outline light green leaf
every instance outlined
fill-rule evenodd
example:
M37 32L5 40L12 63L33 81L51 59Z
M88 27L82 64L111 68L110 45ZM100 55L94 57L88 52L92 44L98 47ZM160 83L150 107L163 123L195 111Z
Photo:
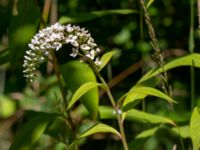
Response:
M164 65L164 70L166 71L170 69L177 68L175 67L188 66L194 66L198 68L200 68L200 54L192 53L194 54L190 54L179 58L177 58L169 62ZM139 80L137 84L139 84L159 74L163 72L163 69L161 68L156 68L158 69L153 69L151 70L147 73Z
M131 9L117 9L113 10L109 10L95 11L87 13L82 13L74 14L66 16L61 17L59 20L59 22L63 24L70 23L77 23L89 21L93 20L97 18L109 15L115 14L122 15L126 15L136 13L138 13L138 11Z
M149 7L154 1L155 0L148 0L148 2L146 6L148 9Z
M86 64L82 63L79 61L71 61L69 62L64 64L60 66L60 69L64 79L66 85L68 89L70 89L73 93L83 84L89 82L96 82L96 77L93 72L91 68ZM89 91L82 96L80 100L84 105L90 113L91 117L94 119L97 117L98 107L99 102L98 89L99 88L95 87Z
M137 121L141 122L154 124L163 123L167 123L173 125L175 125L175 121L174 123L171 119L165 117L153 114L152 114L145 112L134 109L130 109L132 110L127 111L125 117L126 120L130 120Z
M167 95L160 91L156 89L151 87L140 86L136 86L132 88L126 95L126 97L123 104L123 107L127 105L129 103L131 103L135 101L136 100L145 98L148 95L155 96L163 99L169 101L167 102L171 102L175 103L175 101Z
M195 107L193 111L192 116L190 122L190 133L193 145L193 150L199 150L200 148L200 131L199 133L200 125L200 111L199 107Z
M160 127L156 127L154 128L148 129L142 132L136 136L136 139L143 138L147 138L155 134L159 128Z
M94 88L95 87L97 87L103 85L95 82L88 82L86 83L85 83L78 88L77 91L75 91L74 95L73 95L71 100L70 101L68 105L67 110L71 108L74 103L78 100L86 93L90 90Z
M42 113L34 117L23 126L25 127L21 128L21 129L16 136L13 143L12 144L10 148L10 150L30 150L34 144L38 141L40 137L44 132L47 126L56 116L55 114L46 114Z
M106 53L101 57L101 61L100 59L101 63L101 64L99 68L99 71L105 67L108 62L109 62L112 57L117 51L111 51Z
M16 102L8 97L4 95L0 95L0 118L7 118L14 114L16 110Z
M98 123L96 124L82 134L81 134L79 138L83 138L91 135L96 133L103 132L107 132L115 134L121 137L120 133L115 129L112 127L108 125L102 123Z
M181 126L173 127L171 130L176 133L176 134L181 136L183 138L189 138L190 136L190 129L188 125L184 125L186 126Z

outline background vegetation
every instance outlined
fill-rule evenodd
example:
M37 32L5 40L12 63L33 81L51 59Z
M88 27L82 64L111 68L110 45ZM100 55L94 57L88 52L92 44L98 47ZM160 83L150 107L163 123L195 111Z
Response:
M23 57L30 41L32 37L38 30L58 21L63 24L76 24L89 30L98 45L100 46L104 53L115 50L117 51L105 68L101 72L108 84L115 98L117 99L124 94L138 82L146 72L153 68L157 67L157 63L151 57L154 51L150 43L149 30L144 20L144 12L140 5L139 0L119 0L115 1L111 0L45 0L0 0L0 115L0 150L7 150L12 145L11 149L45 149L59 150L66 149L66 145L72 143L73 139L71 132L62 117L55 116L64 110L60 92L56 77L53 70L52 64L48 62L41 65L38 80L33 84L27 83L22 72ZM178 62L174 62L171 68L178 67L167 71L168 77L168 82L171 87L173 98L177 103L172 106L161 97L145 96L145 100L140 100L140 103L128 106L128 110L132 111L128 116L124 123L124 127L130 150L152 150L193 149L198 150L200 146L200 136L198 132L200 123L199 106L200 104L199 69L194 69L194 67L200 68L200 58L198 54L188 55L194 52L199 53L198 12L196 2L185 0L180 1L170 0L150 0L145 2L155 30L160 48L166 63L177 58L185 58ZM69 51L65 50L56 53L60 68L66 87L67 99L70 99L76 89L82 84L92 79L82 79L81 74L89 74L91 70L87 71L81 65L76 67L76 72L73 72L70 67L64 66L73 59L69 57ZM83 139L79 143L79 149L83 150L96 149L114 150L123 149L119 136L108 133L98 133ZM87 116L87 111L81 102L77 102L72 108L70 114L73 120L75 133L79 134L88 129L94 122L91 118ZM118 129L117 122L111 109L104 106L110 106L108 98L103 90L99 90L99 105L97 106L98 112L102 115L97 120ZM162 85L159 75L144 84L150 87L155 87L163 91ZM190 56L186 58L181 56Z

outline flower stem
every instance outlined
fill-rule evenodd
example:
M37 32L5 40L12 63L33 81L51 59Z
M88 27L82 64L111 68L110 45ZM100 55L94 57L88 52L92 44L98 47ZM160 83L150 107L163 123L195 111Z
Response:
M57 62L57 57L56 59L54 51L51 51L51 55L53 59L53 63L56 76L57 77L59 86L61 91L62 97L65 107L66 108L67 108L67 104L66 95L63 84L62 83L61 77Z
M115 112L116 112L117 118L118 123L121 136L121 138L124 150L128 150L128 145L126 139L125 133L124 131L123 120L121 114L117 111L119 111L118 105L116 104L112 94L108 86L108 85L100 73L99 73L97 68L93 61L90 61L89 59L89 63L91 67L99 79L101 81L105 88L106 94L107 94L110 101Z

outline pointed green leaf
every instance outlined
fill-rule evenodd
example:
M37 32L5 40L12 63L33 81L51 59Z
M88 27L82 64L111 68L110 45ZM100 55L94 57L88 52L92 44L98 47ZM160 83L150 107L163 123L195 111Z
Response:
M176 134L181 136L183 138L189 138L190 136L190 130L188 125L184 125L186 126L181 126L173 127L171 130L176 133Z
M148 129L142 132L136 136L137 139L142 138L147 138L155 134L156 132L159 128L160 127L156 127L154 128Z
M124 101L123 106L127 105L127 104L135 101L136 100L145 98L148 95L155 96L168 101L168 102L172 102L175 103L175 101L167 95L164 93L156 89L151 87L140 86L136 86L132 88L126 95L126 97Z
M198 68L200 68L200 54L192 53L194 54L190 54L179 58L177 58L169 62L164 65L164 70L166 71L170 69L177 68L175 67L188 66L194 66ZM137 84L139 84L159 74L163 72L163 69L161 68L157 68L159 69L153 69L151 70L147 73L139 80Z
M132 110L127 111L125 117L126 120L132 120L141 122L154 124L161 123L167 123L172 125L176 125L175 124L171 119L161 116L153 114L152 114L145 112L134 109L130 109Z
M153 0L148 0L148 2L146 6L147 8L155 1Z
M59 22L63 24L70 23L77 23L89 21L96 19L100 17L101 17L114 14L121 15L126 15L136 13L138 13L138 11L131 9L118 9L114 10L110 10L96 11L95 11L87 13L82 13L74 14L66 16L61 17L59 20Z
M78 88L76 92L75 90L74 96L73 94L72 98L69 103L68 106L67 110L71 108L74 103L78 100L86 93L92 89L101 85L103 85L95 82L88 82L86 83L85 83Z
M101 63L99 69L99 71L105 67L112 57L117 51L111 51L106 53L101 57L101 61L100 59Z
M54 114L43 114L43 113L39 115L34 117L24 125L24 126L17 134L10 148L10 150L30 150L33 145L38 141L40 137L44 132L48 124L54 119L56 115Z
M96 82L96 77L93 72L91 68L86 64L82 63L79 61L71 61L67 63L60 66L60 69L64 79L66 85L73 93L83 84L89 82ZM97 114L99 101L98 93L98 89L99 88L95 87L89 91L82 96L80 100L88 110L89 111L92 118L96 118Z
M81 134L79 138L83 138L91 135L97 133L102 132L106 132L109 133L107 132L115 134L121 137L120 133L115 129L112 127L108 125L100 123L98 123L96 124L82 134Z
M199 150L200 148L200 134L199 130L200 126L200 109L197 107L195 107L193 111L192 116L190 122L190 132L193 145L193 150Z

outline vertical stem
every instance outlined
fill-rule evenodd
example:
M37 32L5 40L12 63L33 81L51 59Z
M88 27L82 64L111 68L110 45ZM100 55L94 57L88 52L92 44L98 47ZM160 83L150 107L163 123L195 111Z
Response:
M115 110L117 117L117 119L118 123L121 136L121 138L124 150L130 150L128 149L128 145L127 143L125 134L124 130L122 117L120 113L118 112L119 110L118 105L116 104L111 92L108 86L108 85L104 79L98 71L96 66L95 66L94 62L93 62L89 60L89 63L91 67L99 79L105 87L105 90L108 96L114 110Z
M189 50L191 54L192 52L193 54L195 45L194 42L194 0L190 0L190 26L189 41ZM191 75L190 79L191 79L190 88L191 92L190 90L191 96L191 109L192 111L195 105L195 74L194 65L192 65L190 68L190 77ZM193 64L193 62L191 63Z
M59 86L61 91L62 97L65 107L66 109L67 107L67 103L65 90L63 89L65 89L62 83L61 76L58 66L57 61L57 57L56 59L54 51L51 51L51 55L53 59L53 63L56 76L57 77Z
M140 19L139 23L140 21L140 42L143 42L143 11L141 5L140 6L140 16L139 21ZM146 112L145 111L145 99L143 99L142 104L142 111ZM145 56L143 52L142 55L143 60ZM145 68L142 68L142 72L143 74L143 69Z
M45 1L42 14L42 18L40 26L40 29L45 27L46 24L48 20L51 3L51 0L45 0Z
M198 14L198 22L199 26L198 24L199 31L200 29L200 0L197 0L197 4ZM200 36L200 30L199 32L199 38Z

